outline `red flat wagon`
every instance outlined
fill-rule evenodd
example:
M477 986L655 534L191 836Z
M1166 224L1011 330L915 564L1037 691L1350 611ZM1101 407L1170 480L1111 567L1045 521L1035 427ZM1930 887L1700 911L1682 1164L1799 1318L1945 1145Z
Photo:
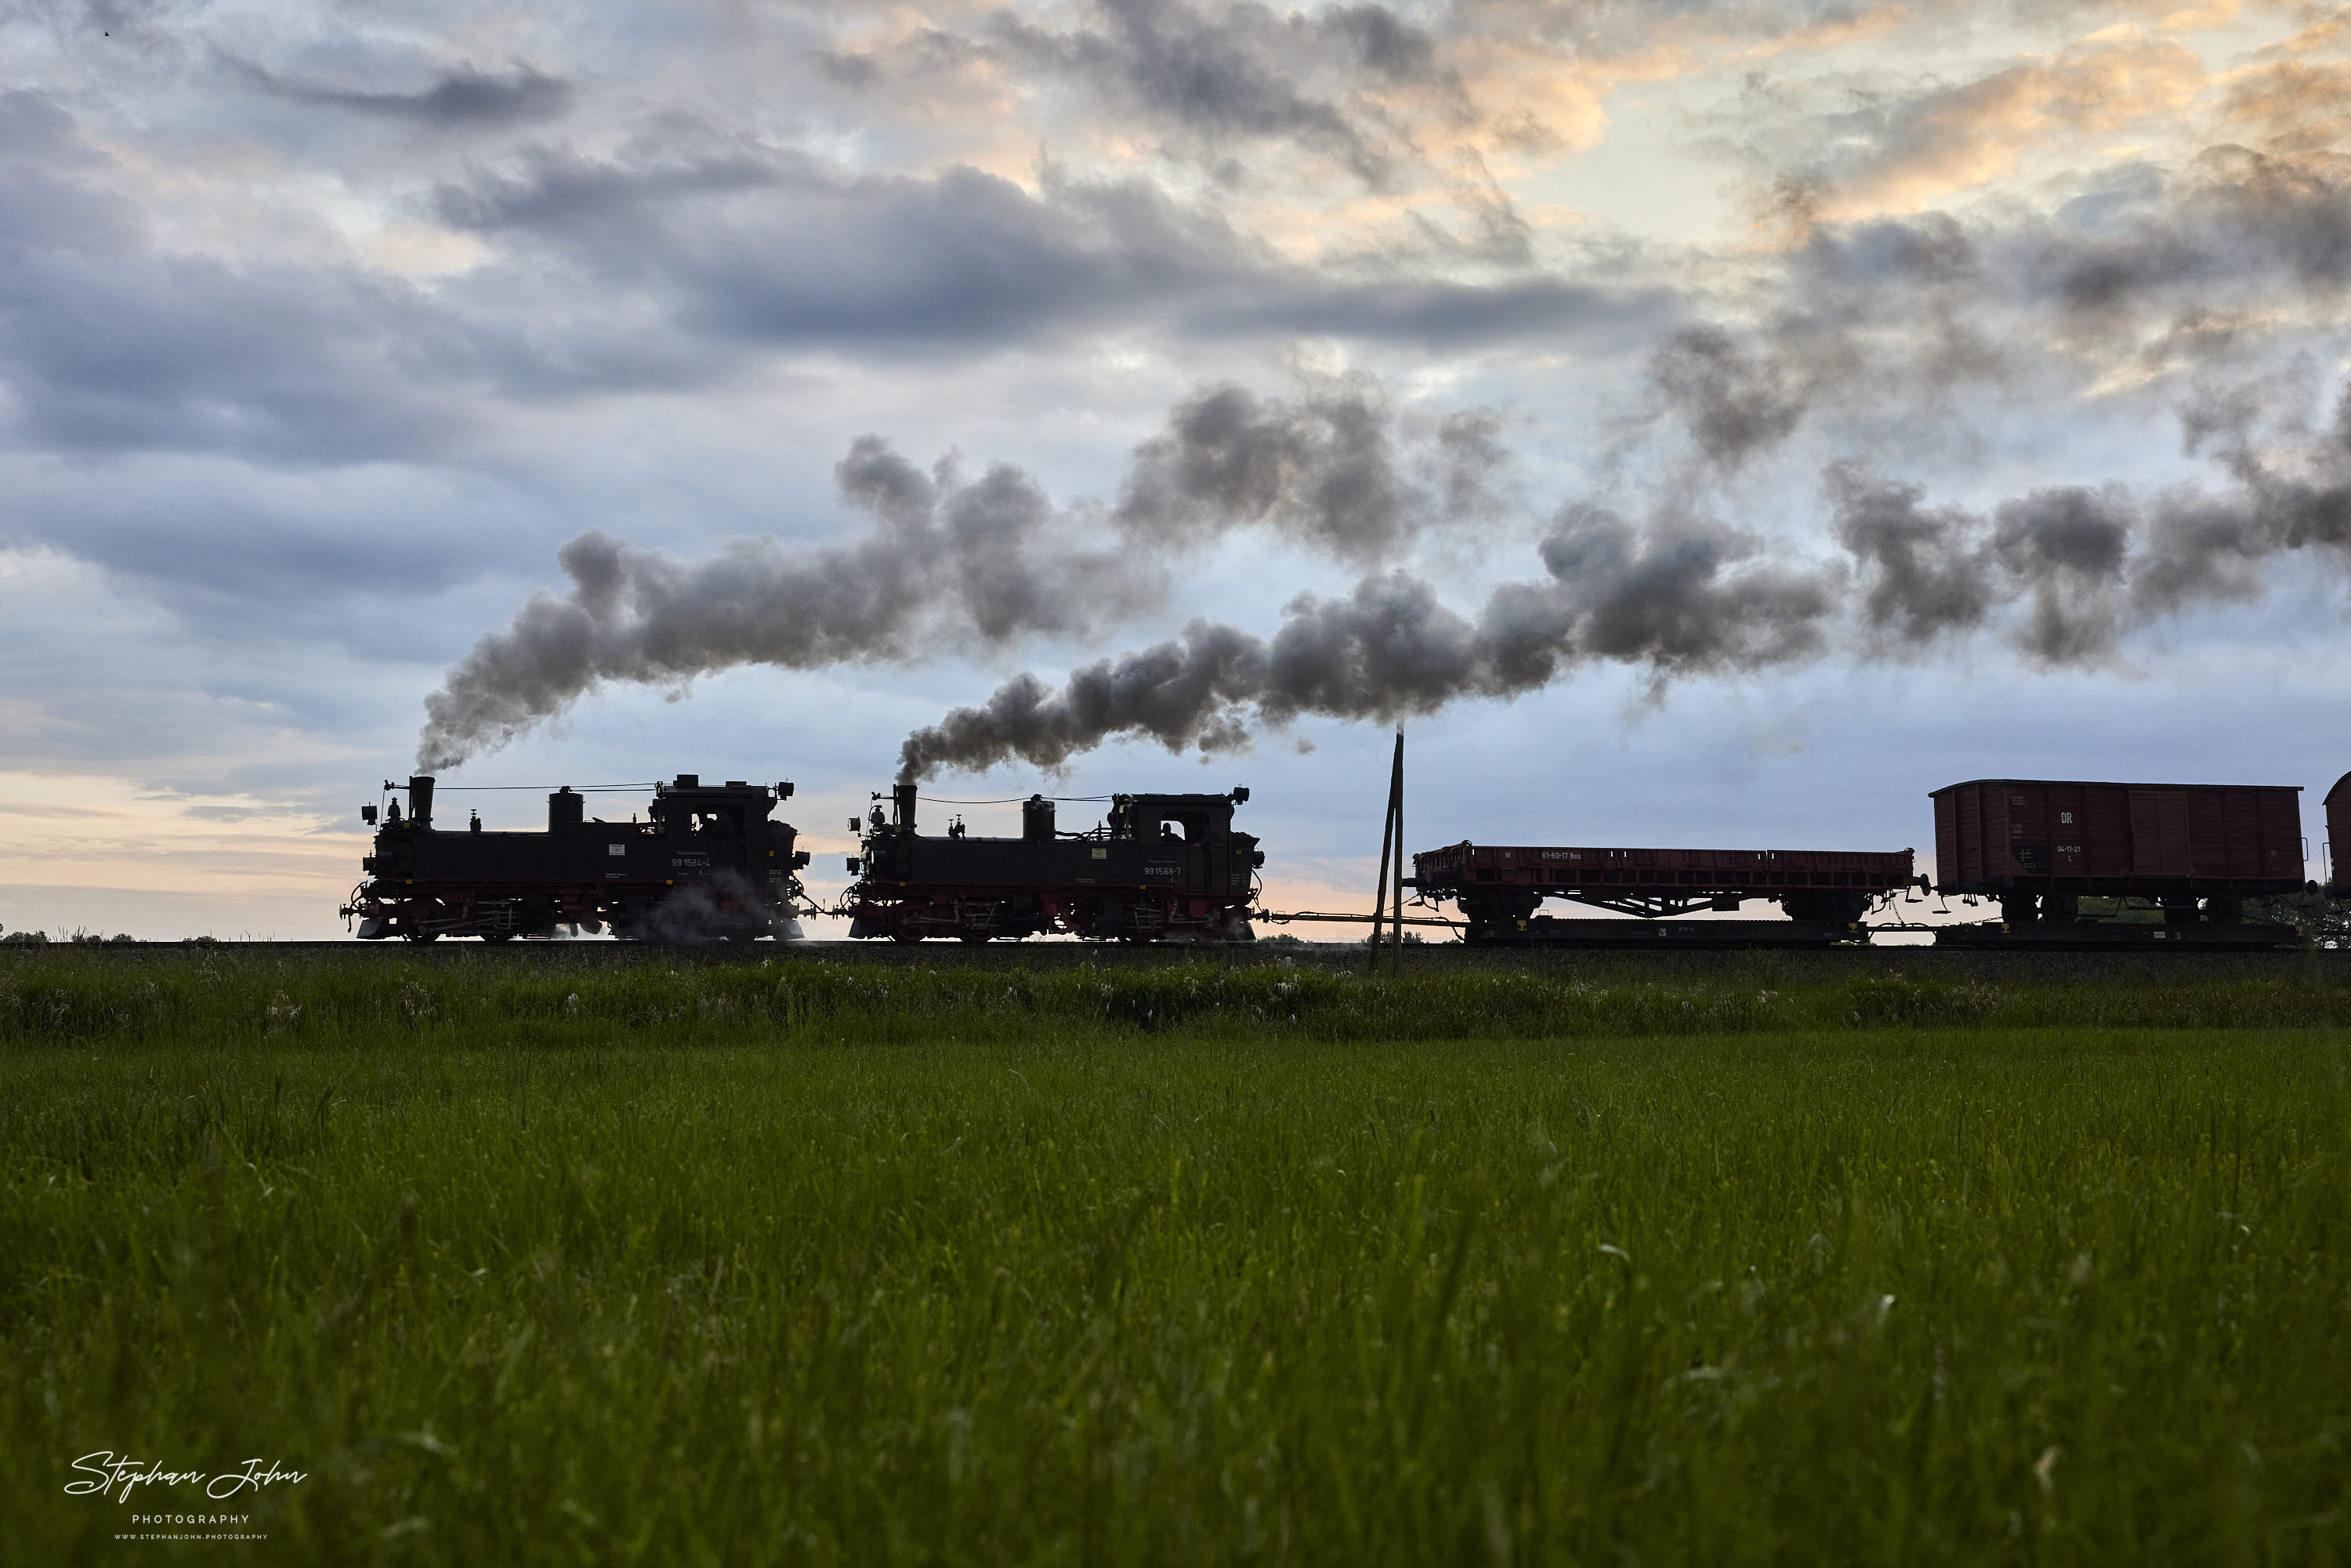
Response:
M1914 852L1718 850L1479 845L1466 841L1415 854L1415 885L1424 897L1455 899L1468 925L1470 940L1503 939L1523 930L1544 898L1560 898L1655 920L1703 909L1734 911L1747 899L1776 901L1788 919L1823 926L1824 940L1850 936L1872 901L1908 886L1914 880Z

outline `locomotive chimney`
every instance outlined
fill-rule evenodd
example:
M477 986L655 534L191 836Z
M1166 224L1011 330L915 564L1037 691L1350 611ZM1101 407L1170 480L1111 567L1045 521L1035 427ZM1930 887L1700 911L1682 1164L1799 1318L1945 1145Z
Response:
M914 782L894 784L893 791L895 826L904 832L912 833L915 828L917 787Z
M584 798L566 785L549 796L549 830L551 835L562 836L582 824L584 818Z
M1022 838L1029 841L1051 841L1055 836L1055 803L1040 795L1033 795L1022 804Z
M432 811L435 781L432 776L412 776L408 784L411 810L411 821L418 831L430 831L432 827Z

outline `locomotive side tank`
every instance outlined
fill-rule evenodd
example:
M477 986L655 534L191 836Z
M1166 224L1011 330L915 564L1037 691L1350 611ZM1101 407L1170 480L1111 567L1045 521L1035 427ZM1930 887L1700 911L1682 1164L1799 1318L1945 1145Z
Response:
M1228 794L1114 795L1106 821L1087 832L1065 832L1055 826L1055 802L1037 795L1024 803L1019 838L967 837L957 823L941 836L917 833L915 786L895 786L887 815L878 801L862 828L861 852L847 862L857 880L846 897L852 937L918 941L933 936L977 942L1059 932L1093 939L1249 941L1256 869L1264 862L1255 837L1233 828L1233 809L1249 799L1246 788Z
M2010 926L2074 923L2083 896L2146 898L2160 904L2168 925L2241 924L2245 898L2302 890L2305 860L2295 787L1978 779L1933 790L1938 891L1997 898Z
M695 941L797 936L793 911L804 896L795 872L808 862L790 823L771 820L773 809L791 793L791 784L703 786L696 775L679 775L673 783L655 786L647 822L608 822L586 816L586 797L566 787L549 795L549 825L544 831L484 831L476 815L465 831L443 831L434 821L434 779L416 776L404 787L411 807L403 821L396 800L386 812L362 866L368 876L341 912L361 939L549 936L566 926L593 934L607 926L625 939Z

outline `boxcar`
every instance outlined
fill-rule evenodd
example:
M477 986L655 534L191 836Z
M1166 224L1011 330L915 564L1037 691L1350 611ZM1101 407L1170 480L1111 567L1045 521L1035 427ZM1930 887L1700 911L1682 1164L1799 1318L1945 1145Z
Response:
M1933 790L1938 889L1944 893L1996 897L2010 925L2074 921L2082 896L2138 897L2159 903L2168 924L2240 924L2244 898L2303 889L2306 847L2301 834L2297 787L1978 779Z
M2351 855L2351 774L2346 774L2330 789L2324 800L2326 836L2325 853L2330 889L2339 894L2351 893L2351 875L2346 875L2339 864L2339 857Z

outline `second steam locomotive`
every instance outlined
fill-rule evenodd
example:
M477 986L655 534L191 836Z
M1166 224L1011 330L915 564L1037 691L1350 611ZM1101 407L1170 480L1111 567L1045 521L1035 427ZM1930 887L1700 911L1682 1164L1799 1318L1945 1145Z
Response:
M967 836L958 821L941 836L916 833L917 789L903 782L893 789L888 813L877 803L863 824L852 818L850 831L862 833L861 852L847 862L857 881L846 899L852 937L886 937L905 943L938 936L975 943L1053 933L1127 941L1249 941L1257 870L1265 862L1256 838L1233 827L1234 810L1249 797L1244 787L1227 794L1124 794L1114 796L1105 821L1085 832L1059 830L1054 801L1036 795L1022 803L1022 834L1017 839Z

